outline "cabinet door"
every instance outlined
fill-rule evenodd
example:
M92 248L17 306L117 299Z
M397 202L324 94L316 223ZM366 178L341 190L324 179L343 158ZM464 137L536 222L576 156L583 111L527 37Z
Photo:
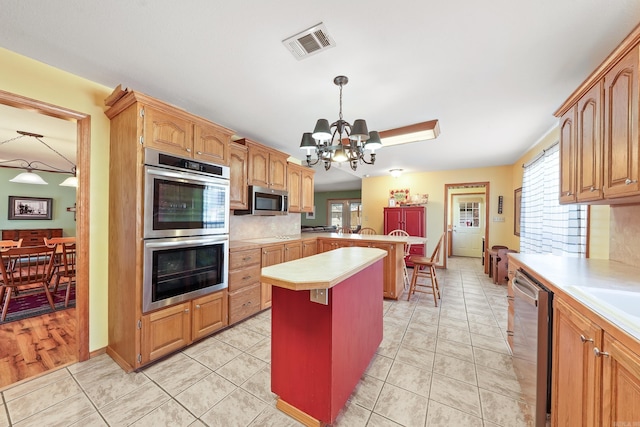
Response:
M284 259L284 245L278 245L276 246L264 247L262 251L262 261L261 266L265 267L277 264L282 263ZM262 282L261 299L261 310L271 306L272 292L271 285Z
M141 363L144 364L185 347L190 343L191 325L190 302L186 302L142 316L142 353Z
M161 151L178 155L184 157L191 157L192 139L192 123L187 119L180 116L169 113L146 106L144 109L144 145Z
M639 113L638 108L639 97L638 92L638 46L620 60L604 77L605 143L604 198L613 198L640 194L640 188L638 184L639 149L638 130Z
M302 256L305 257L311 256L317 254L317 243L315 239L309 239L311 240L306 240L302 241Z
M261 146L252 144L248 146L248 154L249 158L248 165L248 181L249 185L265 187L269 187L269 151Z
M602 351L607 354L602 356L603 367L602 414L602 426L631 425L636 424L640 419L640 356L634 353L614 338L605 333Z
M230 146L229 162L230 170L230 209L248 209L247 173L247 147L232 143Z
M307 167L302 167L301 200L301 212L313 212L314 206L314 177L315 171Z
M227 298L227 291L224 290L198 298L192 301L192 314L193 318L192 323L192 339L195 340L206 336L222 328L228 324L228 320L227 309L228 305Z
M287 190L287 159L288 155L271 152L269 158L269 187L278 190Z
M594 347L602 348L602 330L588 319L569 306L557 297L554 301L554 319L552 365L552 392L551 425L556 426L599 426L598 392L601 386L601 365L593 352Z
M559 203L574 203L576 200L576 112L577 108L574 106L561 117L560 122L560 186Z
M204 123L198 123L194 125L193 156L196 159L223 165L229 165L229 146L232 135L215 126Z
M291 243L285 244L284 249L284 262L290 261L302 258L302 242L295 242Z
M603 166L602 162L603 152L602 115L601 107L602 103L602 82L599 82L578 101L577 110L577 176L576 197L578 202L598 200L603 199L602 184L602 172Z
M404 285L402 259L403 249L400 255L401 256L396 256L396 246L402 247L405 245L399 244L385 243L370 241L366 241L364 242L358 242L354 244L360 247L368 247L381 249L386 251L387 255L383 260L383 296L387 298L397 299L401 295Z
M384 234L387 234L392 231L398 229L404 230L403 223L403 214L401 208L384 208Z
M302 175L301 166L293 164L289 164L287 167L287 177L288 199L289 207L288 205L288 210L290 213L301 212L301 189Z
M404 216L403 220L404 222L404 230L409 233L409 235L413 236L426 237L426 227L425 208L420 206L415 207L411 207L401 208L403 212Z
M258 312L261 308L261 284L258 281L250 286L243 288L241 290L229 294L229 324L233 324L249 316Z

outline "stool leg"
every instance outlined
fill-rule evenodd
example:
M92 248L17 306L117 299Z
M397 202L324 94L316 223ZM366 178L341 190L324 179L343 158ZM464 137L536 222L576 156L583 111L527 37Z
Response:
M413 272L413 273L409 289L407 300L408 302L410 299L411 295L415 293L417 279L418 275L419 265L414 263Z

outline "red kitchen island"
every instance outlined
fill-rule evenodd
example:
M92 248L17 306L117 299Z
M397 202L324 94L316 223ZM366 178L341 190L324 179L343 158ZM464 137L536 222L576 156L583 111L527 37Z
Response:
M382 340L383 332L383 259L388 253L382 249L359 247L347 247L268 267L262 269L261 282L272 285L271 389L278 397L277 408L308 426L320 426L333 423L369 364Z

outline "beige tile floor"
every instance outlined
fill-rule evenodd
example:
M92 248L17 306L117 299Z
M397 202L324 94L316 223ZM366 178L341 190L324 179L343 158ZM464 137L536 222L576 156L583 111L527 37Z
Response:
M482 272L479 259L451 258L447 271L439 270L442 293L441 307L434 307L431 295L420 294L409 301L384 301L384 339L377 353L336 422L335 426L509 426L528 426L528 407L522 401L505 338L507 307L505 287L494 285ZM0 403L0 426L208 426L300 426L297 422L275 409L275 397L270 391L270 311L266 311L188 348L139 372L125 374L106 354L5 390Z

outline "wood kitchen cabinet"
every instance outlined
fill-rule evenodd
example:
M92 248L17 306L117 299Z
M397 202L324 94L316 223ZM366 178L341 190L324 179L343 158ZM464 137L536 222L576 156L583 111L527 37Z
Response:
M266 267L284 262L284 244L277 244L279 245L266 246L262 248L261 267ZM262 310L271 306L272 292L271 285L262 282L261 287L261 302L260 307Z
M142 140L144 146L175 155L223 165L229 165L229 147L232 131L198 118L174 107L166 105L161 108L146 104L141 104L140 114L144 122Z
M555 298L554 304L553 368L551 426L616 426L640 420L640 356L617 339L586 312L577 310L561 298Z
M262 255L260 247L241 251L233 251L230 253L229 268L229 324L233 324L260 311L261 307L261 290L260 275Z
M289 212L313 212L314 200L314 175L315 171L307 167L291 163L287 163L287 187L289 195Z
M227 291L224 290L159 310L143 316L141 321L142 337L140 363L145 364L185 347L194 341L208 335L217 330L227 325Z
M560 119L560 203L614 204L625 203L636 203L640 201L640 136L638 130L640 115L639 107L640 95L639 73L640 27L637 27L604 61L555 113Z
M248 184L250 185L263 187L280 190L287 190L287 161L288 155L248 139L242 139L235 142L246 145L248 150Z
M317 248L317 241L316 237L311 239L303 239L302 242L302 257L306 257L314 255L318 253Z
M247 147L236 143L231 143L230 146L229 163L230 171L230 209L248 209L248 191L247 187L248 183Z
M403 267L404 247L404 243L384 242L374 240L342 238L326 238L322 237L317 239L317 245L318 253L321 253L338 248L354 246L371 247L379 248L387 251L387 255L383 261L383 297L394 299L398 299L402 294L404 290Z
M291 242L284 245L284 262L292 261L298 259L302 258L303 254L302 253L302 241L297 241L295 242Z

